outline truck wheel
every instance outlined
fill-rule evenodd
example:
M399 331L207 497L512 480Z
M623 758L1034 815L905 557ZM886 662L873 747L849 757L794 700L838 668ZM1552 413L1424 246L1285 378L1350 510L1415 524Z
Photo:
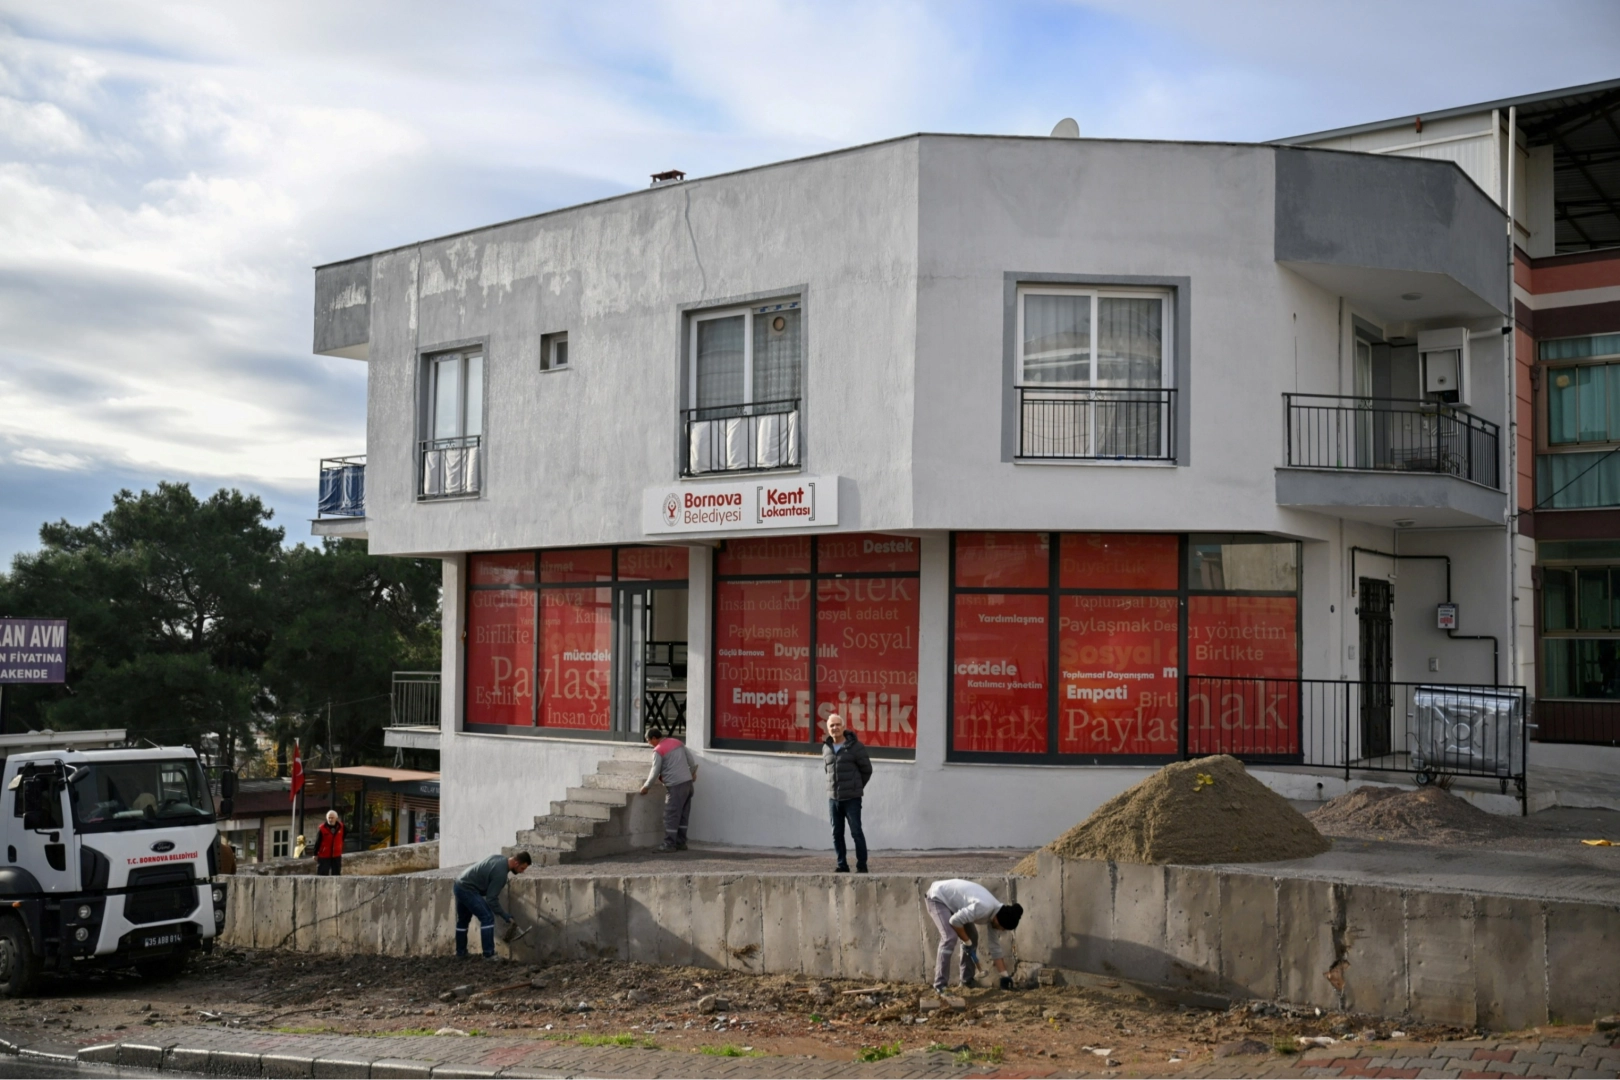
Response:
M158 981L176 978L182 974L189 958L188 953L177 952L164 957L135 964L138 974L144 979Z
M40 959L33 951L26 931L15 917L0 918L0 995L13 998L32 996L37 990L40 978Z

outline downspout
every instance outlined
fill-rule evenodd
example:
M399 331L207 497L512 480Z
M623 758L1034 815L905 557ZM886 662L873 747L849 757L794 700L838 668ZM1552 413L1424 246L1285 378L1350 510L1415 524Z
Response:
M1504 378L1506 395L1508 444L1508 507L1504 525L1508 572L1506 613L1512 683L1517 681L1520 663L1517 638L1518 622L1516 606L1519 601L1517 585L1517 547L1514 536L1518 510L1517 434L1518 416L1516 393L1516 350L1514 285L1516 236L1515 171L1517 142L1516 104L1508 109L1508 135L1506 177L1508 292L1503 331Z
M1357 580L1355 570L1355 557L1358 552L1395 560L1439 560L1445 563L1445 603L1452 603L1451 572L1451 557L1447 555L1388 553L1365 547L1353 546L1349 549L1351 554L1351 579L1354 584ZM1447 630L1447 637L1457 641L1474 640L1491 642L1493 650L1493 685L1500 686L1499 640L1495 635L1477 635L1459 634L1454 630ZM1352 595L1357 595L1353 584Z

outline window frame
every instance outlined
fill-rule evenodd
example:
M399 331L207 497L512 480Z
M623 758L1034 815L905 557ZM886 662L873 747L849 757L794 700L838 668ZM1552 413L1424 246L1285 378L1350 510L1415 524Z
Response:
M572 366L568 354L568 331L559 331L542 336L540 368L542 372L558 372L570 370ZM558 361L559 346L562 352L562 361Z
M803 330L804 308L802 295L788 295L776 300L755 301L687 312L687 346L690 359L686 390L688 408L721 408L759 404L754 397L754 321L756 317L786 310L798 311L801 322L800 347L798 358L800 392L798 400L802 408L807 347ZM739 316L744 316L743 333L743 400L699 407L698 400L700 357L698 345L698 330L700 323Z
M1614 606L1615 596L1620 593L1615 587L1616 577L1620 575L1620 558L1597 556L1586 558L1576 555L1537 563L1538 577L1535 614L1538 643L1536 653L1538 690L1542 699L1550 701L1588 702L1620 705L1620 698L1586 697L1571 693L1553 695L1547 686L1552 666L1547 660L1546 648L1556 643L1600 642L1605 641L1620 643L1620 619L1615 618ZM1607 629L1581 627L1581 572L1606 571L1609 577ZM1569 626L1554 629L1548 627L1548 571L1570 575L1570 587L1567 595Z
M1160 381L1158 386L1144 389L1175 389L1175 290L1169 287L1144 286L1066 285L1057 283L1021 282L1016 287L1013 344L1014 388L1019 389L1111 389L1097 385L1100 301L1105 298L1159 300L1161 314L1161 332ZM1090 296L1089 376L1087 382L1030 382L1025 379L1025 298L1032 295Z
M485 398L484 387L487 363L486 351L480 346L439 350L426 355L428 379L426 402L427 412L425 429L429 440L478 437L482 439L484 426L483 403ZM439 401L441 366L449 362L451 357L456 357L457 431L452 434L438 435ZM476 409L471 408L468 371L473 360L479 361L478 400ZM476 414L477 432L468 432L469 421Z
M269 858L277 858L290 857L292 853L292 831L290 826L284 829L272 827L271 832L271 837Z
M818 731L823 722L818 716L818 680L817 676L819 595L818 585L823 581L852 580L906 579L915 582L919 591L918 632L922 625L922 571L919 551L919 569L914 571L824 571L820 569L820 538L837 537L838 533L809 534L809 571L801 573L776 573L720 574L717 558L710 576L709 605L710 610L708 680L710 692L706 721L707 746L713 749L795 754L818 754L821 743ZM717 684L720 641L719 596L722 583L786 582L803 581L808 585L809 650L810 654L807 683L810 719L808 741L803 743L783 740L752 740L717 737L713 689ZM914 739L912 748L880 747L862 744L872 758L916 761L916 738L921 722L920 718L914 721ZM923 659L919 642L918 666L920 683Z
M1064 596L1174 597L1177 601L1177 644L1178 724L1185 726L1188 719L1189 648L1190 599L1194 597L1285 597L1295 599L1296 680L1302 677L1305 650L1303 646L1303 547L1299 541L1263 533L1170 533L1178 538L1176 589L1065 587L1061 582L1063 536L1086 534L1087 530L1031 530L1049 535L1047 585L1035 587L957 585L958 533L977 530L953 530L949 535L947 641L945 708L946 763L1061 766L1160 765L1182 759L1179 754L1135 754L1101 755L1059 752L1061 707L1059 696L1061 632L1058 618ZM988 751L960 751L956 749L956 632L957 596L964 594L1038 595L1047 597L1048 668L1047 685L1047 750L1042 753L1004 753ZM1191 581L1191 555L1195 540L1204 541L1219 537L1234 543L1292 543L1296 544L1295 581L1293 591L1198 588ZM1248 758L1256 762L1297 763L1298 755ZM1185 730L1178 732L1179 745L1188 746Z

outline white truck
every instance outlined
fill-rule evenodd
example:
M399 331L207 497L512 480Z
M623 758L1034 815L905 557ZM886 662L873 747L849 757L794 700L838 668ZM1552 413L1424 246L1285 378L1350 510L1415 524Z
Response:
M226 885L217 879L216 807L198 754L186 747L146 748L63 749L11 754L4 762L3 783L9 797L0 799L0 993L13 997L33 994L44 971L69 973L99 967L133 967L149 977L177 973L193 951L210 949L225 920ZM228 771L221 776L221 814L229 817L236 776Z

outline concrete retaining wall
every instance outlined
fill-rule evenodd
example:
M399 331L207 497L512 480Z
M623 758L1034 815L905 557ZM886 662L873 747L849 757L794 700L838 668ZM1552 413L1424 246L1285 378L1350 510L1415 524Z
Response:
M1401 889L1208 869L1058 860L1042 853L1039 876L979 878L995 894L1026 906L1015 949L1021 960L1227 999L1257 998L1509 1030L1558 1020L1581 1022L1612 1012L1620 997L1620 970L1611 961L1620 942L1620 906ZM611 956L647 963L920 982L931 977L935 933L920 902L928 879L905 876L669 874L628 877L514 878L507 903L520 920L538 925L512 955L524 961ZM452 949L455 917L448 878L400 875L388 878L237 878L232 890L225 941L247 947L407 955Z

